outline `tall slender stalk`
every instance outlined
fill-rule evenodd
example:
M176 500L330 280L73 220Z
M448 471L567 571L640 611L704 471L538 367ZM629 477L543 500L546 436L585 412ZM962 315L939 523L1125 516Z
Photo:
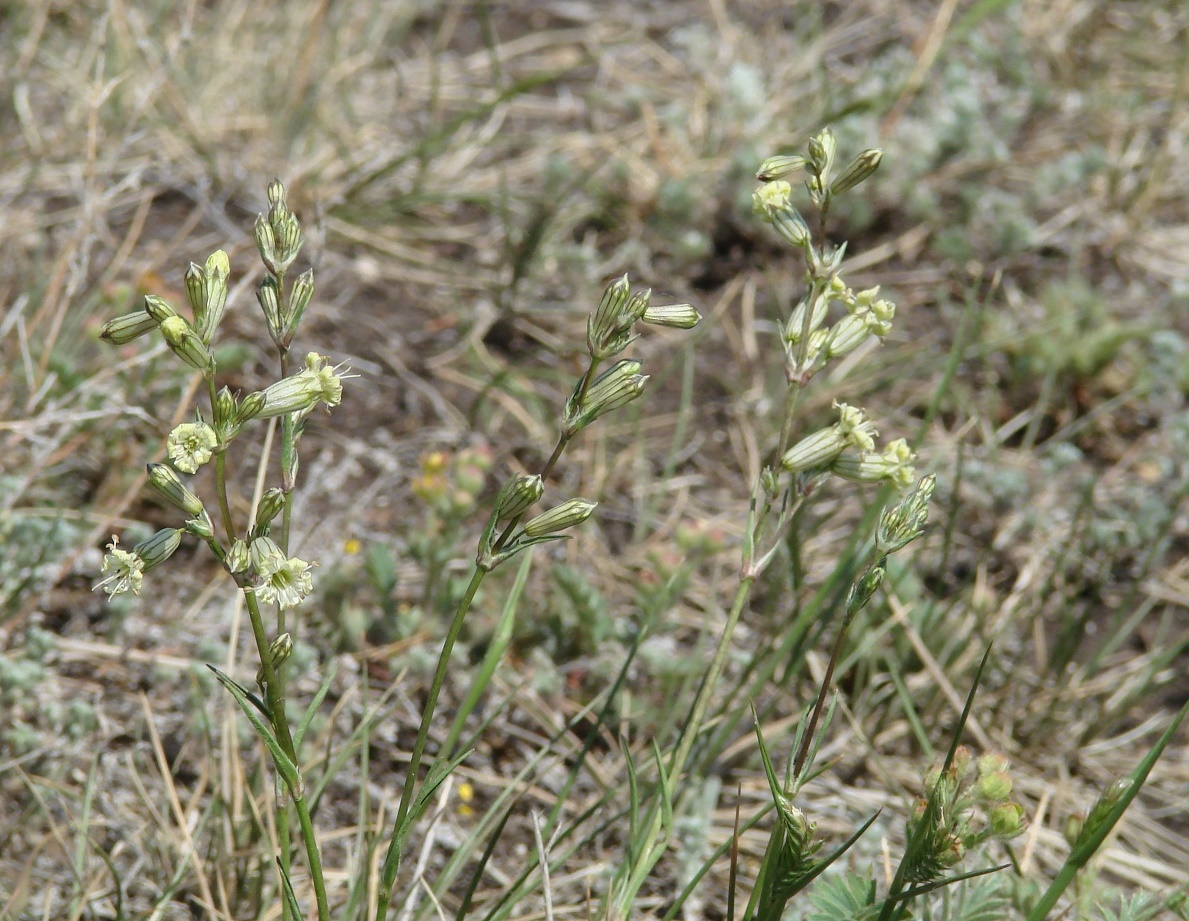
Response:
M411 755L393 828L381 873L376 915L377 921L382 921L386 916L393 886L399 869L408 818L413 802L420 766L454 645L473 600L487 573L483 569L476 567L452 620L445 639L431 683L418 732Z

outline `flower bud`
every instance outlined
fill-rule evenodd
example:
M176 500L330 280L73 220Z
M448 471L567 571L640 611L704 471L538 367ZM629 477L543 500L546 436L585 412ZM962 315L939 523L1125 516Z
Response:
M672 305L649 306L641 317L642 321L649 324L684 329L694 328L702 318L700 314L690 304L676 304Z
M606 288L599 305L588 319L587 338L588 350L593 358L600 360L610 357L622 351L631 340L630 322L625 330L621 323L621 316L630 294L630 285L626 274L611 282Z
M278 276L284 274L297 255L302 243L299 222L287 206L284 185L278 180L273 180L268 187L269 210L267 215L258 215L255 227L256 242L263 262L272 274Z
M185 525L185 530L189 533L205 541L211 540L215 535L213 523L209 515L204 509L200 512L198 516L187 521Z
M524 526L523 532L527 537L535 538L565 530L584 521L590 516L597 504L581 498L573 498L529 520Z
M805 316L808 309L808 303L803 298L794 309L786 322L784 330L784 338L786 342L794 345L799 343L805 330ZM809 330L811 334L819 328L827 316L829 304L829 297L822 293L814 299L812 312L809 322Z
M194 315L196 331L204 343L209 344L223 316L228 292L229 261L225 252L218 250L207 259L204 268L191 264L185 278L187 293Z
M848 615L852 615L862 609L869 601L881 584L886 572L886 557L867 569L861 578L854 582L850 588L846 602L846 610Z
M869 312L849 314L833 326L823 344L823 352L826 359L839 357L854 350L873 335L873 315Z
M838 195L855 187L872 175L878 167L882 158L882 150L878 148L872 148L862 152L852 160L838 177L831 183L831 194Z
M834 426L819 431L803 438L786 451L781 460L781 465L792 474L819 467L829 463L840 455L847 445L845 437L838 432Z
M313 270L310 269L300 275L290 291L288 314L285 319L285 328L287 337L292 337L297 328L306 309L312 298L314 291L314 279Z
M214 409L215 423L217 427L234 421L239 411L236 399L228 387L224 386L217 392L214 403Z
M563 433L566 438L571 437L603 414L623 406L637 398L642 392L648 376L640 374L642 362L632 359L624 359L597 377L587 390L579 405L580 383L567 402L563 418Z
M271 269L276 263L276 236L271 225L263 214L259 214L254 225L254 237L261 258L265 265Z
M291 212L287 212L283 223L278 234L278 254L279 266L283 272L290 266L298 254L302 244L300 225L295 216Z
M646 289L633 293L623 306L618 323L619 328L624 331L630 330L631 325L643 318L650 305L651 289Z
M228 571L233 574L243 572L247 569L250 563L250 552L246 542L239 539L234 539L227 553L224 564Z
M257 289L256 296L264 315L270 336L275 342L280 343L284 336L284 322L281 314L280 291L275 278L270 276L264 278Z
M137 544L133 549L133 553L143 561L143 571L148 571L167 560L178 548L183 530L175 528L166 528L159 531L149 538Z
M935 476L929 474L918 481L912 491L902 498L897 505L885 509L881 516L876 535L876 546L879 551L886 554L894 553L922 535L928 519L928 507L936 482Z
M190 517L198 517L204 510L203 503L181 480L170 466L163 464L149 463L147 467L149 482L167 502Z
M991 834L995 837L1001 839L1009 839L1022 833L1026 824L1026 817L1022 806L1012 801L995 806L988 814L988 818Z
M810 162L807 167L822 180L823 186L828 180L836 149L836 140L830 128L824 128L808 142L808 152L810 156Z
M284 663L291 655L294 645L291 635L287 632L280 634L271 644L268 651L274 668Z
M996 803L1005 801L1010 796L1013 784L1010 775L1004 771L993 771L980 777L975 785L975 795L984 802Z
M799 155L777 155L765 159L761 164L756 174L756 179L763 182L768 182L783 179L805 168L807 164L806 157Z
M206 309L207 296L206 277L203 268L191 262L184 276L184 282L188 298L197 324L199 324Z
M772 213L772 224L781 237L795 247L805 247L811 239L811 235L808 225L797 209L790 205L786 206Z
M1102 826L1109 818L1111 813L1131 788L1132 782L1129 778L1123 778L1114 782L1103 792L1086 817L1081 837L1097 834Z
M979 778L997 772L1007 772L1010 766L1010 762L1001 752L991 751L980 756L977 762L977 767Z
M290 633L286 632L281 634L272 641L266 653L274 673L290 658L294 644ZM257 673L256 680L258 684L263 684L265 679L265 670L263 664Z
M260 532L268 526L284 508L285 500L285 494L281 489L274 487L265 491L261 498L256 511L254 526L255 531Z
M1076 845L1082 834L1084 827L1085 817L1080 815L1070 815L1066 822L1063 831L1063 836L1071 848Z
M144 311L159 325L168 319L177 316L176 311L163 299L155 295L146 295L144 299Z
M543 494L543 485L540 475L518 475L506 483L496 498L493 513L497 521L515 518L524 514Z
M157 328L158 322L142 310L120 316L104 324L100 331L99 336L102 340L113 345L124 345Z
M211 373L214 368L213 356L196 332L183 318L176 316L168 317L160 324L161 333L167 344L176 355L192 367L205 373Z
M237 427L258 416L262 411L266 402L264 391L256 391L249 394L240 401L236 414L235 423Z

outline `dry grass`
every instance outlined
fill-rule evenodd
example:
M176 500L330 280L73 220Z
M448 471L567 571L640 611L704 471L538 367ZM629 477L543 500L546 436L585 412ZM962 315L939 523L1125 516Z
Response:
M360 573L348 539L394 546L403 613L420 598L421 569L402 551L422 512L408 486L422 452L486 440L511 470L546 452L578 355L583 317L607 276L620 273L698 306L709 321L692 349L658 332L639 344L659 383L646 412L583 441L558 474L566 487L603 501L600 520L565 550L622 628L671 556L674 529L690 519L740 534L747 487L774 435L764 416L776 389L769 318L796 288L792 260L745 212L755 162L830 119L846 148L880 142L886 164L868 199L835 215L838 236L852 239L851 284L881 281L901 306L894 337L816 385L811 412L846 392L903 435L922 425L921 458L942 480L943 523L848 652L855 664L810 802L822 829L840 838L874 808L887 807L867 846L875 859L933 751L944 746L985 641L997 641L991 670L969 730L974 742L1008 752L1033 825L1014 853L1025 875L1050 876L1066 853L1061 827L1107 783L1127 773L1189 691L1189 522L1186 518L1189 362L1189 18L1179 3L819 4L638 2L224 3L9 3L0 8L4 104L0 113L0 504L0 643L6 663L30 662L30 642L48 644L36 665L0 686L0 917L113 917L115 867L128 917L191 917L245 917L269 850L248 834L272 815L254 743L200 665L209 661L251 677L233 592L202 559L171 569L139 603L110 611L89 592L106 535L162 516L143 500L141 471L189 408L196 382L176 376L161 349L101 350L95 331L146 292L179 292L184 265L226 247L239 288L229 322L237 340L258 346L250 227L268 178L281 175L308 230L320 288L300 345L347 360L361 373L335 417L308 435L296 541L327 572ZM531 623L503 677L506 706L461 772L477 800L448 800L425 855L429 880L514 773L608 682L619 646L564 650L548 623L558 590L542 575L521 618ZM342 657L309 751L331 751L382 692L389 708L372 733L371 797L390 814L419 709L417 669L439 626L432 616ZM1163 892L1189 884L1189 745L1175 741L1098 863L1107 882ZM732 552L698 570L656 641L655 662L692 662L720 621L736 567ZM730 838L738 784L745 814L766 796L746 722L726 741L722 797L707 814L706 848ZM535 847L531 811L553 805L557 764L526 781L508 839L475 897L493 899ZM329 788L318 815L334 897L341 899L359 825L350 763ZM584 894L615 854L612 828L551 877L556 917L587 911ZM674 675L656 675L645 655L620 727L636 743L662 722ZM805 558L813 587L851 535L854 502L825 496ZM785 686L756 695L772 747L783 751L809 682L793 675ZM743 623L741 651L775 643L795 610L770 592ZM325 615L303 637L322 655L305 663L293 697L306 702L334 659ZM608 737L573 808L624 774L623 754ZM726 864L686 916L721 917ZM246 348L232 383L248 388L268 372ZM482 644L501 597L488 591L469 641ZM641 907L663 906L673 896L671 864ZM763 851L757 831L740 844L745 865ZM251 499L250 470L241 470L240 503Z

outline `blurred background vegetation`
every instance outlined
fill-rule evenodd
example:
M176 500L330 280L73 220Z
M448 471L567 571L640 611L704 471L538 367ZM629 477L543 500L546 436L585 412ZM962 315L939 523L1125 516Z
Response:
M662 299L693 302L707 319L692 342L655 331L639 343L654 384L640 407L580 444L557 475L573 493L601 500L597 524L535 568L505 680L509 703L469 769L480 801L529 750L610 681L641 613L664 608L662 623L642 648L620 730L636 741L673 724L664 702L695 679L734 579L747 486L775 435L765 413L782 383L773 320L800 292L795 256L749 213L756 164L830 124L843 157L875 144L885 151L879 173L831 213L830 236L850 241L844 276L855 289L878 282L900 308L891 338L816 382L807 414L824 418L837 397L866 406L888 433L917 438L922 469L939 475L934 531L851 640L844 719L837 719L820 802L842 831L872 805L901 811L950 727L986 642L996 645L972 723L978 744L1007 752L1034 825L1013 854L1024 881L1061 863L1064 822L1132 766L1189 691L1189 156L1189 14L1180 0L1002 0L816 3L769 0L490 0L115 2L0 2L0 856L0 912L113 917L111 861L129 907L205 905L202 879L247 858L232 840L192 848L229 783L219 751L251 744L199 665L234 662L242 635L230 585L201 557L156 579L144 597L107 606L89 590L112 532L131 542L165 520L140 487L171 426L188 417L195 386L158 347L103 348L97 328L151 291L180 302L184 267L223 247L231 254L233 294L220 364L245 391L268 379L250 228L270 178L283 178L308 234L319 289L297 346L348 361L359 375L333 419L313 420L304 448L296 548L321 562L318 598L301 629L294 694L308 698L333 660L341 664L319 738L341 736L369 678L380 691L402 677L391 721L375 730L374 779L388 787L410 742L417 691L472 550L490 477L539 466L582 355L584 320L608 277L626 272ZM811 511L811 539L792 554L808 593L761 592L745 623L734 688L776 726L804 704L801 680L773 657L813 645L822 625L802 616L863 511L848 492L827 490ZM1109 848L1085 917L1124 890L1169 893L1189 883L1189 746L1177 739ZM723 785L764 793L747 721L725 721ZM734 804L709 794L695 852L729 838ZM494 628L502 595L488 591L463 642L477 660ZM328 829L352 824L330 790L319 821ZM694 563L677 599L659 588L684 560ZM766 692L747 684L758 673L778 679ZM236 481L246 508L253 472ZM613 774L618 751L598 749ZM467 812L449 818L465 837Z

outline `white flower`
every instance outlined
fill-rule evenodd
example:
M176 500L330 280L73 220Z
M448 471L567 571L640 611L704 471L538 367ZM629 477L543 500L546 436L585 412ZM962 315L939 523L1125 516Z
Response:
M129 591L138 595L142 585L144 561L134 553L118 548L119 538L113 535L112 540L108 545L108 551L103 560L102 573L105 577L93 589L103 588L109 597Z
M341 402L342 394L343 365L329 367L325 357L311 351L305 356L306 369L303 373L309 376L310 380L318 385L319 397L328 407L336 406Z
M792 190L789 182L782 180L777 180L765 183L753 192L753 212L763 220L770 223L773 215L789 205Z
M783 455L782 464L785 469L795 473L832 463L847 447L854 447L862 451L871 451L874 446L873 435L876 434L873 423L868 420L861 409L842 403L835 403L834 407L839 411L839 421L830 427L809 435L798 442Z
M835 426L836 431L851 445L862 451L870 451L874 449L874 441L873 436L877 434L873 423L867 419L863 410L844 403L835 403L834 407L839 411L839 421Z
M260 600L266 603L276 603L282 608L296 607L312 590L311 564L297 558L286 558L276 543L269 538L257 538L251 542L250 551L253 567L261 580L255 590Z
M303 413L312 410L319 401L329 407L338 406L342 397L342 381L348 376L343 365L331 367L326 364L327 359L311 351L306 357L306 368L299 372L269 386L264 392L263 406L256 418L269 418L293 412Z
M217 445L217 437L213 428L203 422L181 424L170 433L167 440L167 449L170 459L179 471L190 474L196 473L199 467L210 460Z
M912 465L915 455L903 438L889 443L881 453L866 451L847 451L839 455L831 465L831 471L844 478L858 482L869 482L890 481L900 489L906 489L915 480L915 471Z

